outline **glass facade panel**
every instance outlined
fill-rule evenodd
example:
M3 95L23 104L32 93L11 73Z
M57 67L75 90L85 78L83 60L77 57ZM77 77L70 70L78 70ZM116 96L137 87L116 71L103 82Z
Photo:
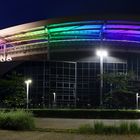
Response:
M22 63L13 70L21 73L26 77L27 77L31 78L33 82L30 88L30 106L33 107L53 107L54 103L54 92L56 95L56 106L61 108L66 107L76 107L80 108L95 107L99 106L99 102L100 96L99 97L100 86L100 82L99 78L100 72L100 64L96 62L60 62L48 61L40 62L29 61ZM118 72L125 73L127 72L127 63L104 63L103 67L104 69L104 73L114 73ZM110 86L108 85L104 82L104 94L105 92L110 90ZM139 70L139 67L137 67L137 70ZM131 67L132 69L132 65L129 64Z

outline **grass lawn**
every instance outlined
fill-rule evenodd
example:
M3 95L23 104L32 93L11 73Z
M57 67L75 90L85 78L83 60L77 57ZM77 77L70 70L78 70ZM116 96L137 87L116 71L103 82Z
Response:
M117 139L124 140L138 140L140 139L140 135L112 135L108 136L102 135L103 136L99 135L89 135L73 134L62 133L46 132L30 131L23 131L25 132L17 131L10 131L0 130L0 140L110 140L108 139L113 140L119 140Z

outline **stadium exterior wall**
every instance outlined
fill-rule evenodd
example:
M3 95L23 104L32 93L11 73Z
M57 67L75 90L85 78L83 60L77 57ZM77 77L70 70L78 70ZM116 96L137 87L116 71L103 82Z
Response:
M30 93L30 107L51 107L55 106L60 107L99 107L100 97L100 80L97 78L100 74L100 60L96 53L96 49L103 49L108 51L109 55L108 57L104 59L103 66L104 73L121 73L125 74L131 71L135 73L135 80L139 81L140 77L139 68L140 70L140 21L136 18L129 19L123 18L118 19L96 18L90 17L90 19L70 19L43 21L26 24L0 30L0 53L3 61L3 56L12 56L13 61L0 63L1 67L0 73L2 76L15 71L22 74L26 77L32 78L33 82ZM112 87L108 85L104 84L103 97L104 97L106 93L110 91ZM56 103L54 100L54 92L56 95ZM22 51L23 55L19 55Z

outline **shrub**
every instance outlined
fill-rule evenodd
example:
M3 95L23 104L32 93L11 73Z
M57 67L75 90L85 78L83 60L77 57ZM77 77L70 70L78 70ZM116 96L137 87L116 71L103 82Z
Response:
M36 117L43 117L60 118L87 118L94 119L92 118L97 119L139 119L140 117L140 112L136 110L115 110L99 109L31 109L31 110Z
M140 133L140 129L137 123L131 122L133 123L130 123L129 127L129 131L134 134L136 134Z
M35 126L34 120L31 113L23 111L11 111L9 112L0 112L0 127L1 129L16 130L29 130L34 128Z
M118 127L114 125L106 125L108 126L104 126L104 134L118 134Z
M129 126L127 122L122 122L118 128L118 133L121 134L128 134L129 132Z
M83 133L85 133L90 134L94 132L94 128L89 124L84 124L86 125L81 125L78 130L78 132Z
M83 133L98 134L140 134L140 127L138 126L139 125L133 122L131 123L125 122L121 123L118 127L118 125L105 125L101 122L95 122L93 126L89 124L83 125L80 127L79 126L78 132Z
M103 133L104 133L104 127L105 127L103 123L101 122L95 122L94 125L94 133L98 134Z

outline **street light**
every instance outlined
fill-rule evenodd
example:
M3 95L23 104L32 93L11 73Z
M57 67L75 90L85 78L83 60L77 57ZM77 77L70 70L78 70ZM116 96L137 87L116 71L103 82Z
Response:
M26 93L27 95L26 100L27 102L26 107L28 110L29 98L29 85L33 82L31 81L33 80L29 79L25 81L26 87Z
M54 92L53 94L54 98L53 103L55 107L56 104L56 93Z
M138 93L136 93L136 109L138 109L138 98L140 98L140 97Z
M96 55L100 57L100 105L101 107L103 103L102 99L103 101L102 97L103 91L103 61L104 57L107 57L108 56L108 52L105 50L100 50L102 49L98 50L97 49Z

